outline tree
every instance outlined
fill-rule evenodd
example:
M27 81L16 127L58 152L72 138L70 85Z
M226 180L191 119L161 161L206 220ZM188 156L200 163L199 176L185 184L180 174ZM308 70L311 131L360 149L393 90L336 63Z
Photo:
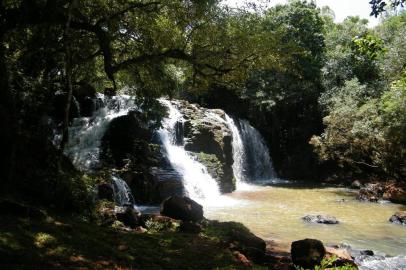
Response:
M376 17L382 13L386 11L387 3L387 1L379 0L372 0L368 3L370 3L372 11L371 12L371 16L375 16ZM398 7L399 6L403 8L406 1L406 0L393 0L392 2L391 0L389 5L394 9Z

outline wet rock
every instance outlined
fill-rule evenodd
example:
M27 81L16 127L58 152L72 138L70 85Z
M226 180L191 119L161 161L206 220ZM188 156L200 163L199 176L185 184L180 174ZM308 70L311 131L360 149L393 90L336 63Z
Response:
M401 211L396 213L390 217L389 221L393 223L402 225L406 226L406 211Z
M359 251L360 255L374 256L374 252L371 250L361 250Z
M361 189L362 187L362 183L358 180L354 180L351 184L350 188L351 187L353 189Z
M195 153L195 157L201 162L209 168L209 173L218 183L222 193L232 192L235 188L235 182L232 167L233 162L232 149L232 134L227 124L224 111L216 109L205 109L195 104L191 104L185 101L173 101L174 105L179 109L184 116L185 122L176 126L176 136L178 143L184 142L185 150ZM206 156L199 155L203 152ZM183 136L179 133L183 131Z
M101 200L107 200L113 202L114 202L114 193L113 186L109 183L102 183L97 186L98 194L98 198Z
M302 220L309 223L330 224L338 224L339 222L335 217L327 215L307 215L303 217Z
M184 194L184 190L182 178L178 173L171 168L163 168L151 167L148 172L142 173L131 171L123 172L121 175L122 179L129 185L136 201L140 203L159 204L168 197L177 195L180 196Z
M301 240L295 241L291 243L291 255L292 261L294 265L302 267L306 269L314 269L315 266L320 265L320 263L324 257L326 253L326 251L322 242L318 240L314 239L305 239Z
M379 184L369 184L365 187L360 189L357 196L357 199L361 201L378 202L378 200L382 197L383 193L383 187Z
M161 208L161 214L172 218L177 219L184 221L195 221L195 222L203 220L203 207L199 204L193 200L185 196L173 196L163 201Z
M125 226L132 228L136 228L140 223L140 218L141 214L140 213L137 209L132 206L128 206L130 207L116 207L115 209L117 220L121 221Z

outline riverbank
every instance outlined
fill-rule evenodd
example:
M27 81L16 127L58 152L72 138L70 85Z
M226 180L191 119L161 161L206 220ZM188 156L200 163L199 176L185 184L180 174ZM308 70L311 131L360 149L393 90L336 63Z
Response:
M82 220L78 217L56 216L48 216L43 219L36 219L11 216L2 216L0 223L0 264L2 269L98 269L210 269L267 269L268 265L260 265L252 263L242 254L230 248L226 240L227 236L227 230L220 230L214 226L206 226L202 232L198 234L180 232L176 230L132 230L119 228L99 226L92 222Z

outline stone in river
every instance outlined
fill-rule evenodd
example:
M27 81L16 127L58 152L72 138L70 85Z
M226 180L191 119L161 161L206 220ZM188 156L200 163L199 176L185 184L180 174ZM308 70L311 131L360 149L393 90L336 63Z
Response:
M335 217L327 215L307 215L303 217L302 220L309 223L330 224L338 224L339 222Z

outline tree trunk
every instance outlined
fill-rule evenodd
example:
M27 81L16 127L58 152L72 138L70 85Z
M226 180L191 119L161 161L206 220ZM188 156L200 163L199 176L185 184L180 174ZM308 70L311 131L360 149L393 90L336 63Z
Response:
M60 144L60 150L62 153L69 139L69 122L70 110L72 99L73 90L72 83L72 62L71 41L70 26L72 18L72 13L73 7L75 3L75 0L71 0L68 9L68 13L64 35L64 39L63 37L65 48L65 62L66 84L67 94L66 98L66 102L64 112L63 127L62 140Z
M3 175L5 181L4 185L10 184L13 182L16 158L16 141L17 119L14 96L10 84L9 74L6 61L6 49L4 45L4 34L3 31L0 35L0 124L1 133L0 136L0 141L2 152L4 151L4 157L6 161L1 164L0 168L2 171L0 175Z

